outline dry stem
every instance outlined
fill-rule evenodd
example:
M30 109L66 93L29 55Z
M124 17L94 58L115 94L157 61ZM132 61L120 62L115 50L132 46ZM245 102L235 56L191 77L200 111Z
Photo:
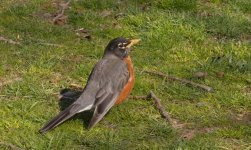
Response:
M55 18L54 16L53 20L54 25L57 21L58 20L62 17L63 17L66 9L68 9L69 4L71 0L70 0L62 6L62 8L61 13L59 13Z
M206 85L200 84L184 79L173 76L170 76L161 72L151 71L146 70L143 72L149 73L147 74L157 75L161 77L166 78L170 80L175 80L180 82L183 83L187 84L194 87L200 88L208 92L212 92L213 90L213 88Z
M12 144L3 142L0 142L0 145L5 146L7 148L9 148L13 150L22 150L22 149Z
M15 41L11 39L8 39L2 36L0 36L0 41L3 41L10 44L17 45L22 45L20 43Z
M134 99L145 99L143 100L151 99L151 97L154 101L154 104L155 106L158 110L161 115L167 122L171 124L172 127L174 127L174 122L171 118L169 114L164 108L161 103L161 101L151 90L150 93L146 96L129 96L129 98Z
M10 84L15 82L20 81L23 79L19 77L18 77L16 78L2 82L0 82L0 87Z

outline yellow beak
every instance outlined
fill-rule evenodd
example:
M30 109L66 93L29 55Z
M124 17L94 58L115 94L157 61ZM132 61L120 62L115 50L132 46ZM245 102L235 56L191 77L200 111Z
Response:
M132 39L131 41L130 39L130 44L127 45L126 48L129 48L134 45L140 42L142 40L140 39Z

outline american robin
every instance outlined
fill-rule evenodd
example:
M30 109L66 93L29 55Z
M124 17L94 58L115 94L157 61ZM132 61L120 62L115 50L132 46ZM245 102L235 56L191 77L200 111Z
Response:
M83 92L77 100L72 104L56 116L50 121L46 124L40 129L40 133L44 133L53 128L57 126L76 114L87 110L94 109L94 112L90 122L88 128L91 128L97 124L105 115L111 108L112 106L117 105L124 101L129 95L134 85L135 78L134 74L133 65L129 53L131 50L131 46L139 42L141 40L137 39L130 40L120 37L118 37L110 41L105 49L103 57L95 66L91 73L89 77L86 85Z

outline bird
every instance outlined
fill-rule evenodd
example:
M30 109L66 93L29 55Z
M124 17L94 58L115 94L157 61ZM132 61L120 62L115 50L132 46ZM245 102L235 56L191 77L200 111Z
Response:
M121 104L130 94L134 86L135 79L135 75L131 58L129 55L132 49L132 46L138 43L141 39L129 39L122 37L117 37L109 42L104 51L103 57L98 61L92 70L89 76L86 84L82 93L78 99L44 125L39 131L42 135L43 134L61 124L78 113L89 110L94 110L93 115L89 123L88 128L89 129L93 127L102 120L102 119L112 107Z

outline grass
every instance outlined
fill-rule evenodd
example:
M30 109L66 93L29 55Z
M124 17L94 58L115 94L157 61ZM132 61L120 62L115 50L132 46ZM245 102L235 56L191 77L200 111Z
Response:
M249 149L251 145L250 111L251 107L250 99L251 65L251 2L247 0L233 0L229 1L221 0L206 1L202 0L160 0L149 2L144 0L134 1L114 1L110 0L102 1L72 1L69 9L65 13L68 17L68 22L60 26L52 24L50 14L55 14L58 9L53 1L45 0L24 1L18 0L1 0L0 5L0 35L21 42L21 46L0 42L0 81L10 80L16 77L23 77L22 81L9 84L0 88L0 117L0 149L9 149L6 145L11 144L24 149ZM85 127L87 123L82 114L77 116L45 135L40 135L38 131L42 125L55 115L60 109L57 95L61 89L66 88L73 83L84 86L91 70L95 63L101 58L105 47L109 40L119 36L141 38L142 41L131 54L134 62L136 73L136 84L132 95L146 95L151 89L161 98L163 106L170 112L171 116L180 122L188 124L185 128L178 130L172 128L161 117L151 101L129 100L118 107L114 107L96 127L90 130ZM189 79L196 82L212 86L216 90L212 93L207 93L201 90L186 86L176 82L164 82L159 78L142 73L144 69L161 71L170 74ZM82 39L76 36L75 29L84 28L88 30L92 36L92 40ZM204 79L193 78L193 74L199 71L207 72L208 76ZM184 139L182 130L196 131L192 138ZM49 43L58 44L63 47L45 45L40 43ZM224 77L220 77L215 74L220 71L224 73ZM105 16L103 11L108 11L109 15ZM119 13L123 14L114 19ZM206 128L211 132L205 132Z

